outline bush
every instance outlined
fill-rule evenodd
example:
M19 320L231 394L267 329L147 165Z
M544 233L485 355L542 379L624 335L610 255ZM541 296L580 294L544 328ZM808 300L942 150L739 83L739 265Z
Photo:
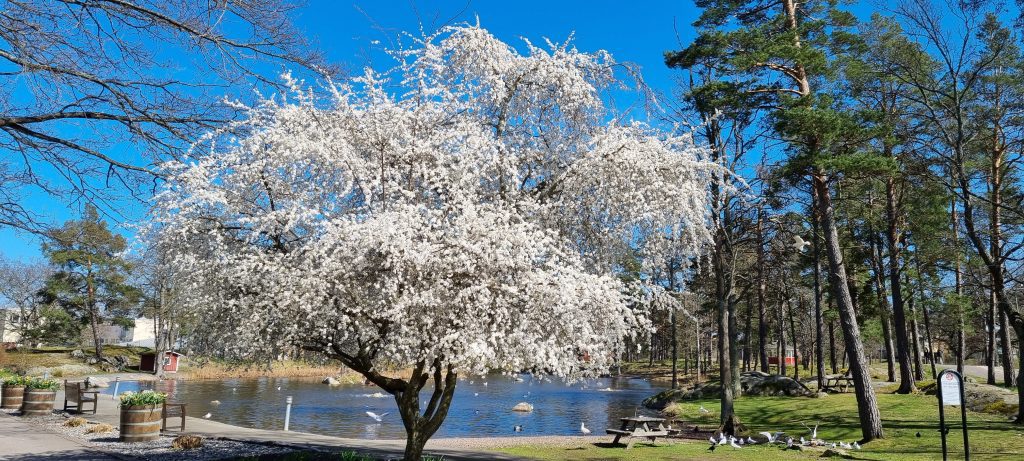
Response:
M138 393L128 391L120 395L120 407L148 405L159 405L165 403L168 396L164 393L160 393L149 390L145 390Z
M105 434L113 432L114 428L110 425L101 423L91 427L85 431L88 434Z
M203 446L203 438L196 435L178 435L172 442L171 448L178 450L186 450L199 448Z
M25 385L27 390L46 390L55 391L60 389L60 381L53 379L46 379L38 377L33 377L35 378L28 379Z
M63 425L67 427L79 427L87 424L87 420L83 418L79 417L73 417L66 420Z

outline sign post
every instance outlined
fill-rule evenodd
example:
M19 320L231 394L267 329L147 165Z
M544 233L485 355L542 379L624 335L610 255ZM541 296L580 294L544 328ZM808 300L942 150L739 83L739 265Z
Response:
M963 378L957 371L948 369L940 372L937 378L937 395L939 402L940 424L940 431L942 443L943 461L947 460L947 447L946 436L949 431L945 423L944 406L960 406L961 410L961 416L962 430L964 442L964 456L965 461L969 461L970 454L966 421L966 407L964 404L964 393Z

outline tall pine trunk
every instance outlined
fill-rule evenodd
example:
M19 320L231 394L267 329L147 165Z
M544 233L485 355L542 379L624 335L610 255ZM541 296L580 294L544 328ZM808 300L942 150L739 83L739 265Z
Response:
M871 378L851 297L836 224L835 211L831 202L831 193L825 173L817 170L812 178L813 186L816 190L819 198L819 216L821 229L824 235L826 253L828 260L830 274L829 278L836 303L843 333L846 352L849 358L849 369L853 380L857 402L859 419L862 432L862 443L883 437L883 429L875 393L871 382Z
M891 303L893 315L896 344L896 357L899 363L900 383L897 393L908 394L916 390L912 367L910 352L910 344L907 334L908 328L901 284L902 282L900 260L902 249L902 232L899 225L900 217L899 202L894 179L891 175L887 178L886 189L886 208L887 222L886 236L888 251L887 267L889 276Z

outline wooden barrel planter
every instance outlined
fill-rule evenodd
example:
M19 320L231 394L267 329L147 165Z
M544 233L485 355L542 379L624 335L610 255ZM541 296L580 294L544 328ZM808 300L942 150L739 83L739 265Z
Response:
M22 416L42 416L51 414L54 406L56 392L52 390L42 389L28 389L24 391L21 409Z
M136 406L122 406L120 412L120 441L125 442L142 442L155 440L159 438L162 422L162 405L138 405Z
M25 388L24 386L3 386L2 391L2 397L0 397L0 408L7 409L21 409Z

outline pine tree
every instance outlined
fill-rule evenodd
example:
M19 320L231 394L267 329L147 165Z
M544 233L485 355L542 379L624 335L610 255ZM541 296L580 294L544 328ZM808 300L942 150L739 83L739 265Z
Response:
M132 326L131 313L137 306L141 295L140 291L127 282L131 264L123 257L127 247L125 237L110 232L106 222L101 220L95 207L87 206L81 220L68 221L63 226L48 233L49 240L44 243L43 252L52 264L60 269L46 282L46 293L49 298L84 323L88 323L91 329L97 361L103 359L99 325L107 320L125 327Z
M696 5L704 10L695 25L701 33L689 47L666 57L669 65L688 68L709 58L715 59L720 69L745 87L745 91L771 97L769 120L777 133L787 141L789 154L787 169L794 174L809 176L816 196L817 217L823 237L833 295L839 312L857 398L863 442L883 437L882 425L856 318L840 244L833 201L833 189L843 167L841 154L846 152L845 135L857 127L834 107L834 98L828 93L828 85L834 80L836 63L830 56L843 56L855 37L846 30L855 22L852 15L838 9L835 1L798 2L789 0L766 4L758 1L698 0Z

